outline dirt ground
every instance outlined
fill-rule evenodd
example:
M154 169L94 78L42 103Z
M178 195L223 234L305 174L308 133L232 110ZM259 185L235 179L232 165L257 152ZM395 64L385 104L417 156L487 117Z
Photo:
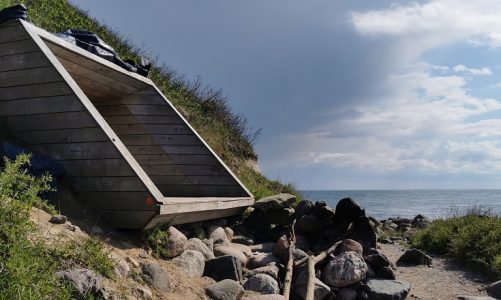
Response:
M486 296L484 289L485 284L488 283L484 277L476 273L465 270L449 259L432 256L434 264L430 267L426 266L416 266L412 267L398 266L396 273L397 279L405 280L411 283L411 290L407 299L420 299L424 300L435 299L440 300L457 299L459 295L478 296ZM385 254L395 263L404 252L404 247L400 245L389 245L383 244L381 251Z

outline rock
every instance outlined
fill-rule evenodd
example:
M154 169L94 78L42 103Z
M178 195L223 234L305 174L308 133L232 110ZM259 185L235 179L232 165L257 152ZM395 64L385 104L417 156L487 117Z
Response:
M335 214L335 209L332 208L326 205L325 202L316 202L315 204L315 208L313 214L316 218L321 219L326 219L328 220L334 218Z
M428 265L428 266L432 264L432 258L421 251L417 249L408 249L397 261L397 265Z
M462 295L457 297L458 300L495 300L497 299L492 297L486 296L470 296Z
M232 243L228 244L233 248L240 251L245 255L248 257L252 256L253 254L249 246L244 245L236 243Z
M306 258L307 258L308 254L302 250L300 249L294 249L293 252L293 260L295 261L300 260Z
M411 225L412 222L413 221L407 218L404 218L398 217L396 218L391 218L391 221L394 223L398 225L406 224Z
M356 300L358 295L357 291L351 288L345 287L343 288L341 288L336 294L336 300Z
M364 211L357 202L350 198L343 198L337 203L335 211L335 217L337 220L341 220L351 222L355 221L358 217L362 216L366 216Z
M268 275L262 274L258 274L249 278L245 283L243 287L247 290L258 292L264 294L279 294L279 287L277 281Z
M235 248L228 246L218 246L214 248L214 255L217 257L226 255L230 255L235 257L239 260L242 265L243 266L247 265L248 259L246 255L241 251Z
M245 273L246 277L250 277L257 274L265 274L270 276L276 280L278 280L278 277L279 269L276 265L272 264L273 265L269 265L262 267L256 268L252 270L247 270Z
M115 272L118 276L122 278L127 278L129 274L130 270L130 266L129 265L126 261L122 259L118 259L117 261L116 259Z
M288 259L288 253L289 243L288 239L286 235L282 235L277 241L272 253L277 257L279 257L282 261L286 262Z
M344 239L336 248L334 252L335 255L338 255L342 253L351 251L356 253L361 257L363 253L363 248L361 244L354 240L350 239Z
M216 300L237 300L241 299L245 291L243 287L237 281L226 279L219 282L215 283L211 285L206 288L206 293L211 299Z
M245 245L250 246L254 244L254 240L252 238L242 235L237 235L236 237L235 235L231 241L232 243L236 243Z
M59 214L55 215L52 215L50 220L49 221L50 223L57 224L63 224L67 222L67 216Z
M207 238L207 235L205 231L202 227L197 227L192 230L192 233L194 237L199 239L202 240Z
M270 253L254 253L249 259L248 263L248 267L251 269L262 267L263 267L272 263L281 263L280 259L272 254Z
M185 249L185 245L186 247L187 240L186 236L174 227L170 226L167 230L169 237L169 242L166 248L167 248L168 254L167 253L168 258L172 258L177 256L181 254Z
M306 296L308 280L308 270L306 265L295 268L293 272L292 291L295 295L297 295L300 299L304 299ZM323 282L317 278L315 280L314 299L318 299L320 300L325 298L329 294L330 290L329 286L328 286Z
M143 274L142 275L145 281L158 291L162 293L167 293L171 291L171 280L168 273L157 263L150 263L143 265L142 270Z
M394 280L396 277L394 272L392 268L388 266L383 266L385 267L380 267L376 272L376 277L384 279L389 279Z
M262 210L280 209L281 208L291 207L296 201L296 197L294 195L288 194L277 194L279 195L275 195L263 198L256 201L253 206L255 209Z
M132 265L132 266L136 268L140 266L138 262L136 260L129 256L127 256L126 259L126 261Z
M192 238L187 241L185 249L190 250L194 250L199 252L203 255L205 260L207 260L215 258L214 254L213 253L200 239L196 238Z
M264 214L264 221L268 224L275 224L284 225L286 226L291 224L291 220L294 213L294 209L293 208L285 207L287 208L274 209L266 210Z
M367 270L366 278L374 278L376 276L376 272L374 270L369 263L368 265L367 263L368 272Z
M146 300L151 300L153 299L153 295L150 289L143 287L139 287L136 289L141 298L141 299Z
M310 215L302 215L296 222L295 229L296 229L298 233L306 234L306 235L319 233L318 232L322 226L321 222L315 217Z
M226 256L222 256L209 260L205 262L205 267L203 275L211 278L216 281L220 281L225 279L229 279L239 281L242 279L242 269L241 264L239 260L233 256L228 255Z
M262 244L258 244L249 246L252 252L272 252L276 244L274 243L264 243Z
M331 286L338 287L343 287L360 281L365 278L367 271L367 265L359 255L355 252L349 251L350 252L345 252L333 258L324 268L322 274L322 280L326 283Z
M377 247L377 235L374 230L370 224L370 220L367 217L363 216L357 219L355 227L355 238L363 247L365 254L367 250Z
M388 258L383 254L382 253L379 253L375 254L369 255L365 257L365 261L369 264L376 270L382 267L389 266L390 266L390 262Z
M212 224L215 226L222 227L226 226L228 222L227 223L227 219L223 218L219 219L217 219L212 221Z
M65 227L66 229L70 231L79 234L77 233L81 233L81 229L77 226L70 223L71 222L66 222Z
M230 242L225 231L224 228L215 226L210 226L207 233L208 233L209 238L213 240L214 246L222 245L226 245Z
M194 250L185 250L181 255L171 260L173 264L177 266L186 274L190 276L196 277L200 277L203 275L205 263L205 259L202 253L198 251Z
M229 227L225 227L224 230L226 234L228 241L231 241L232 240L234 235L234 231Z
M202 241L207 247L212 253L214 249L214 246L213 239L209 239L211 238L207 239L203 239Z
M103 287L103 277L91 270L87 269L67 269L62 271L57 272L56 275L60 280L70 282L78 292L82 296L95 295L99 294Z
M409 283L404 281L398 280L388 280L374 279L370 279L366 284L366 291L368 295L370 300L398 300L405 299L411 287Z
M285 300L284 296L277 294L265 294L267 295L253 293L251 294L247 292L244 296L243 300Z
M150 257L150 255L145 251L141 251L138 255L139 257L145 259Z
M501 298L501 280L493 283L488 286L487 286L486 290L489 295L496 298Z
M431 221L426 217L420 214L418 214L412 221L411 223L412 227L417 228L421 228L419 229L425 228L431 224Z
M300 219L302 216L311 214L313 212L314 204L312 201L308 200L301 200L297 205L295 208L295 214L297 219Z

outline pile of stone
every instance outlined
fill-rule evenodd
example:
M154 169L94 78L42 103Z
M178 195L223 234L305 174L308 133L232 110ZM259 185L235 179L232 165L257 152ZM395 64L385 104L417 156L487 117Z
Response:
M382 243L386 243L389 244L400 241L406 240L408 241L415 233L418 229L422 229L430 225L431 221L423 215L419 214L412 219L398 217L394 218L390 218L378 221L372 218L371 220L375 226L377 232L379 236L384 236L383 232L387 232L392 237L378 240Z
M306 200L296 203L296 198L288 193L259 199L239 220L219 220L190 224L176 228L169 227L171 242L168 249L172 256L172 262L190 276L206 276L212 278L215 283L207 287L206 292L210 299L284 299L283 293L290 294L290 299L303 299L307 297L309 281L313 294L313 299L405 299L410 289L410 284L395 278L395 265L382 253L377 249L378 229L386 223L375 220L366 216L365 212L354 200L347 198L340 200L334 209L321 202L313 202ZM291 284L285 283L288 262L292 271ZM307 261L315 259L314 274L309 274ZM405 224L409 223L392 220L392 224ZM427 260L422 258L426 265Z

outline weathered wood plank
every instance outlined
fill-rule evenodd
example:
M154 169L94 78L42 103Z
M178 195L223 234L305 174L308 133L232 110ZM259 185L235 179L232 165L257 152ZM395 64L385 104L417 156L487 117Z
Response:
M8 87L4 87L0 88L0 101L5 100L10 100L27 98L46 97L54 96L71 95L73 94L70 88L65 82L61 81L62 82L57 82L37 84L29 85L29 87L25 86Z
M158 212L154 211L140 211L136 210L132 211L124 210L120 211L114 210L99 210L100 216L116 228L125 229L144 229L145 227L154 216Z
M210 152L203 146L169 146L127 146L132 155L139 154L144 154L142 155L149 154L147 155L156 154L209 154Z
M29 37L27 33L23 27L19 25L15 26L1 27L0 30L0 43L5 43L15 41L28 39Z
M6 43L2 43L0 46L0 56L3 56L29 52L40 51L39 48L34 41L30 39L31 40L23 40L10 42Z
M88 142L97 142L108 141L109 139L105 134L101 128L96 127L94 128L85 128L71 129L55 130L37 131L33 131L17 132L16 137L24 141L26 145L47 144L75 143Z
M72 187L81 192L90 191L109 191L130 192L134 192L147 191L144 185L139 178L134 176L135 177L65 177L65 181L69 183Z
M4 56L0 56L0 72L7 71L22 69L35 68L39 67L50 66L49 62L45 55L41 52L31 52L27 53L24 53L12 55Z
M46 130L55 129L66 129L88 127L96 127L96 122L87 111L80 111L76 112L52 113L22 116L15 116L7 117L7 123L12 131Z
M221 166L209 166L187 165L144 165L143 168L147 174L151 176L172 175L193 175L216 176L227 176L229 175L225 169Z
M5 116L26 115L35 114L52 113L73 111L82 111L83 107L78 99L74 96L58 96L54 97L36 98L14 100L0 101L0 116Z
M131 115L138 116L176 116L175 112L173 112L170 108L166 106L156 105L135 105L113 105L115 106L107 105L103 106L99 105L97 107L100 113L104 116L127 116Z
M216 165L220 165L218 161L211 155L184 154L156 154L146 155L136 154L134 156L138 163L143 166L148 165L178 164L189 165L206 165L211 166Z
M40 67L38 68L26 69L10 71L0 72L0 87L15 86L34 84L43 83L48 83L58 81L62 81L62 78L58 72L54 68L50 67Z
M145 134L147 135L121 135L120 138L126 146L157 145L202 145L199 139L194 135L151 135Z
M127 124L125 125L114 125L113 129L118 135L127 134L131 135L138 134L187 134L192 133L188 126L184 125L171 125L149 124Z
M144 211L146 210L155 211L159 210L157 204L153 203L148 204L146 199L152 196L147 192L83 192L79 198L83 202L89 205L95 209L104 209L127 210L137 210ZM129 213L133 214L136 212L131 212Z
M180 125L185 123L177 116L107 116L106 118L107 122L111 125L116 125L139 124L158 124L173 125L178 124Z
M157 95L145 95L137 94L137 91L136 93L128 96L122 99L102 102L98 104L103 106L108 105L112 105L125 104L123 105L132 104L155 105L166 105L165 99L160 95L156 94Z
M173 176L175 175L167 176L166 175L160 176L154 176L150 175L151 180L157 185L186 185L186 188L189 189L194 185L202 185L225 186L234 186L238 184L233 178L226 176Z
M188 186L176 185L156 185L165 197L243 197L248 196L246 192L239 186L225 186L203 185L192 185Z
M122 158L122 155L117 150L111 142L91 142L87 143L59 144L36 145L28 147L36 152L51 155L52 158L56 160L87 159L99 159L118 158Z
M87 160L69 160L57 161L66 171L69 176L136 176L129 164L123 159L91 159Z
M95 71L106 76L113 78L121 82L131 86L135 87L140 90L145 88L148 86L147 84L127 75L112 69L106 66L65 48L55 44L48 40L44 40L53 53L59 58L62 58L66 60Z

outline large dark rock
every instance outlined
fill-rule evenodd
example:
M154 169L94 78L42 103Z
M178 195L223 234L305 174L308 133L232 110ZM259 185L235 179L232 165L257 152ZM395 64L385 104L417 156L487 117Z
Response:
M345 288L341 288L336 294L336 300L356 300L358 296L358 295L357 291L353 289L348 287L343 287Z
M157 263L149 263L142 266L142 276L146 282L156 289L158 291L163 293L167 293L171 291L172 287L171 286L171 280L168 273Z
M287 208L274 209L266 210L264 213L264 221L268 224L290 225L291 224L291 220L294 213L294 209L293 208L285 207Z
M363 216L356 219L355 232L355 238L363 247L365 254L369 249L377 248L377 235L376 233L370 224L370 220L367 217Z
M428 266L432 264L432 258L421 251L417 249L408 249L397 261L397 265L428 265Z
M301 200L295 208L295 214L297 219L305 215L308 215L312 213L315 205L312 201L308 200Z
M52 215L50 220L49 221L50 223L57 224L63 224L67 222L67 217L64 215L59 214L55 215Z
M317 234L321 228L322 224L317 217L309 215L303 215L296 221L295 230L299 233L305 234L306 235Z
M362 256L363 252L363 248L361 244L354 240L350 239L345 239L335 248L334 252L335 256L345 252L351 251L356 253L360 256Z
M225 279L229 279L239 281L242 279L242 269L240 261L236 258L230 255L225 256L221 256L214 259L209 260L205 262L205 267L203 275L211 278L216 281L220 281Z
M360 206L357 202L350 198L343 198L337 203L335 211L335 217L337 220L341 220L350 222L354 222L356 220L361 216L365 216L365 212Z
M245 277L249 277L253 276L257 274L264 274L268 275L272 277L276 280L278 280L279 269L275 264L271 264L266 266L257 268L250 270L245 269L244 275Z
M395 274L392 268L388 266L384 266L377 269L376 273L376 277L378 278L385 279L390 279L392 280L396 278Z
M383 254L382 253L378 253L376 254L372 254L365 257L365 261L369 264L376 270L377 270L382 267L390 266L390 262L388 258Z
M245 290L248 290L258 292L262 294L279 294L279 287L277 281L270 276L265 274L256 274L248 279L243 286Z
M211 285L206 288L206 293L211 299L216 300L237 300L241 299L245 291L243 287L237 281L226 279L219 282L215 283Z
M375 279L371 279L367 281L365 288L368 295L369 299L374 300L401 300L405 299L411 287L409 283L404 281L396 280L387 280Z
M501 299L501 280L500 280L489 285L486 289L487 293L491 296L496 298Z
M420 214L419 214L415 216L411 223L412 227L417 228L421 228L421 229L426 227L431 223L429 219L426 217Z
M279 194L267 197L258 200L254 203L253 207L259 210L265 210L278 209L283 208L290 207L296 202L296 198L294 195L288 194Z
M87 269L69 269L57 272L56 275L60 280L70 282L76 290L81 297L92 295L96 296L100 293L103 288L103 277L91 270Z

